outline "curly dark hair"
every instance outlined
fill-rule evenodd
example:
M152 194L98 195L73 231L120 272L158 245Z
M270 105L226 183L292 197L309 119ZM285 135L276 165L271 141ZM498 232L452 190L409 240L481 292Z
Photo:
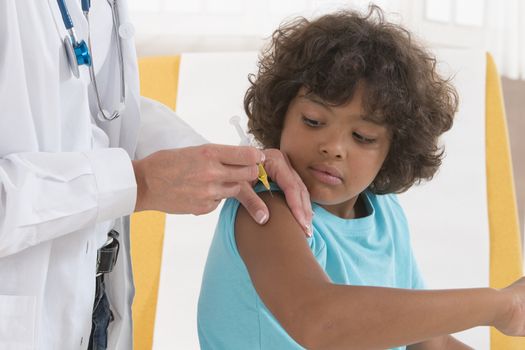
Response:
M249 119L249 130L265 148L278 148L285 115L291 101L302 86L332 106L340 106L351 100L359 81L365 82L364 108L374 121L387 127L391 134L391 143L389 152L380 171L370 186L370 190L379 194L404 192L415 183L431 179L441 164L444 150L438 143L439 136L451 128L458 101L457 92L448 79L441 78L436 71L436 59L420 45L414 42L409 32L400 26L386 21L381 8L372 5L365 16L353 11L342 11L327 15L311 21L301 17L282 25L273 33L271 43L260 55L257 74L249 76L250 86L244 98L244 107Z

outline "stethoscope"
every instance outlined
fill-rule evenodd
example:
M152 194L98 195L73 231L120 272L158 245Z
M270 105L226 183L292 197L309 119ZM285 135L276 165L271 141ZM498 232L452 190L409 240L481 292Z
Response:
M119 106L111 113L102 108L101 100L98 89L93 65L92 50L89 22L89 13L91 2L90 0L81 0L82 10L88 24L88 46L84 40L79 41L76 36L73 23L66 5L65 0L57 0L58 4L65 27L68 33L65 37L63 41L70 69L75 77L79 78L79 66L86 65L89 69L90 77L96 96L98 110L98 118L103 121L110 121L119 117L124 109L125 105L125 83L123 59L121 40L119 33L120 23L117 6L117 0L107 0L112 12L113 26L116 39L117 50L120 68L120 97Z

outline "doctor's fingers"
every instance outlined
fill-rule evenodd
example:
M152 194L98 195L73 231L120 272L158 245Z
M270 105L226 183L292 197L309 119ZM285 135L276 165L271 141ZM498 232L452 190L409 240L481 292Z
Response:
M257 165L245 166L230 165L207 163L209 164L202 164L188 169L185 174L186 181L196 186L214 186L226 183L235 183L250 182L257 179L258 175L258 169Z
M247 182L251 182L257 179L259 172L258 166L256 165L243 166L235 165L223 165L222 174L222 179L224 182L239 183Z
M196 215L206 214L214 210L220 203L222 199L233 197L236 197L239 193L241 189L241 184L237 183L223 183L221 184L208 185L195 191L189 199L190 205L189 213Z
M247 182L241 185L241 189L236 198L243 206L247 210L250 215L257 223L262 224L266 223L269 217L269 212L268 208L264 202L254 191L251 185Z
M266 160L264 164L265 169L274 182L276 182L284 193L288 205L298 223L301 225L306 235L311 236L312 208L308 191L301 178L293 168L285 154L276 149L265 149Z
M224 164L231 165L239 165L243 166L254 165L265 161L265 154L260 150L254 147L250 146L214 145L212 144L203 146L208 146L203 149L204 154L208 157L214 157Z
M236 183L230 182L226 182L221 185L218 189L217 193L218 193L217 199L221 200L224 199L238 196L239 192L240 192L242 187L242 183L234 182Z

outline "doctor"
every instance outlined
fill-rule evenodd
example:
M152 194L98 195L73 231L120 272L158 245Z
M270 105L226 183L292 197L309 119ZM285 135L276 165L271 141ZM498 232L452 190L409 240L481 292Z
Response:
M268 219L268 210L248 186L257 176L256 164L264 159L267 172L284 190L297 219L307 229L311 216L308 196L305 188L278 150L260 151L250 147L210 145L164 106L140 97L132 28L124 1L94 1L90 8L89 1L82 0L1 0L0 5L0 349L105 349L132 349L131 306L134 293L129 254L129 215L134 211L153 209L173 213L201 214L213 210L224 197L235 196L239 198L258 222L263 223ZM97 326L92 328L94 314Z

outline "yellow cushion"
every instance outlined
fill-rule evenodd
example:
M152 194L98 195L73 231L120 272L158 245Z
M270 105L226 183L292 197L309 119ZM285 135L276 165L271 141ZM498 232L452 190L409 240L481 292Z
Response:
M486 96L486 148L487 184L490 238L490 286L494 288L503 288L522 276L521 251L518 217L507 127L500 80L493 58L487 53ZM491 329L491 350L502 350L525 349L525 339L521 338L506 337L495 329Z
M131 218L131 251L135 286L136 292L133 304L134 349L141 350L147 350L152 349L154 327L157 302L165 223L166 214L153 211L146 211L133 214ZM177 92L180 57L175 55L169 57L162 57L144 58L139 61L141 95L157 100L175 110Z

